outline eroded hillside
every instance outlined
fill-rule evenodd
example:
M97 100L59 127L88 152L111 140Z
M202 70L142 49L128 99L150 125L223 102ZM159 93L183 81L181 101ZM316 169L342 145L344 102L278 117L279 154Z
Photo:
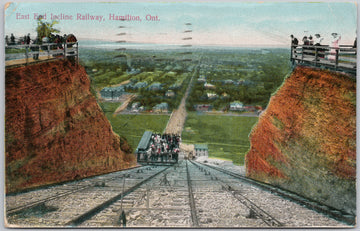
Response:
M354 213L356 208L356 189L355 185L356 173L356 83L355 79L344 74L304 67L297 67L285 81L283 85L271 99L267 109L262 115L251 134L251 148L246 157L247 176L255 179L282 187L339 209Z
M125 140L114 133L111 126L90 91L90 81L84 68L68 61L59 60L54 62L49 62L6 70L6 122L5 127L6 135L6 192L12 192L35 186L82 178L93 175L124 169L135 165L134 157L131 153L132 151Z

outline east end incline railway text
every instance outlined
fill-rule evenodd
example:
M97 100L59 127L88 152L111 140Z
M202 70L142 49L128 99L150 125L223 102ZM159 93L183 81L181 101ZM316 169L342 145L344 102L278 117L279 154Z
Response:
M143 17L139 16L134 16L129 14L121 15L117 15L113 13L109 13L107 18L103 15L97 15L86 13L78 13L75 15L70 15L61 13L61 14L46 13L42 14L37 13L33 13L33 15L29 14L26 14L16 13L16 19L19 20L28 20L32 19L36 20L40 15L46 20L46 19L55 20L69 20L90 21L96 21L101 22L106 20L115 21L137 21L141 22L143 19L147 21L160 21L159 17L156 15L147 14L147 15Z

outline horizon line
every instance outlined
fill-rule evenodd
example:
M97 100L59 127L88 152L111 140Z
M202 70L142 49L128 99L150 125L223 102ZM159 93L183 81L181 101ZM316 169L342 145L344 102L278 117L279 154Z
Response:
M290 47L290 43L287 47L287 45L273 44L189 44L192 46L205 46L214 47L218 46L223 47L237 47L260 48L264 47L275 48L285 48ZM188 45L186 44L182 44L166 43L146 42L134 42L128 41L125 43L130 44L144 44L163 45L177 46ZM115 43L118 41L114 40L103 39L91 38L80 38L82 37L78 38L78 41L96 41L111 42Z

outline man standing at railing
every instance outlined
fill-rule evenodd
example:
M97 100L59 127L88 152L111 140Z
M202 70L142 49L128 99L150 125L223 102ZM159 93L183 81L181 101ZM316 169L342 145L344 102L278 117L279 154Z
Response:
M317 46L321 46L321 41L322 43L323 39L320 34L315 34L314 45ZM316 50L318 54L317 55L318 58L323 58L325 57L324 53L324 49L320 48L317 48Z
M291 45L293 46L297 46L298 44L298 39L292 35L290 36L291 38Z
M39 46L31 46L30 50L31 48L31 52L32 51L34 52L33 57L34 60L38 60L39 56ZM40 41L38 37L33 41L33 44L35 44L39 45L40 43Z
M13 33L11 33L10 40L10 45L15 45L15 35L14 37Z
M292 35L290 36L291 38L291 58L293 65L295 61L294 61L293 57L296 58L297 56L296 48L298 44L298 39Z
M315 46L321 46L321 43L323 39L320 35L321 34L315 34L315 39L314 40Z
M26 41L25 41L27 45L29 45L31 41L30 37L30 33L28 33L28 35L26 37Z

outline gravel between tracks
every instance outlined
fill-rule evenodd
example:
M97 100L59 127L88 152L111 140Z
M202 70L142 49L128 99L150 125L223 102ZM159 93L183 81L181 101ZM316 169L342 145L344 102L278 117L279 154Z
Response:
M262 190L238 179L217 171L205 168L201 169L189 162L186 169L186 161L181 161L176 165L171 167L124 197L123 201L119 200L82 223L77 227L113 227L122 226L119 222L121 208L125 211L127 219L127 227L194 227L192 219L187 178L187 171L189 171L195 206L195 212L199 227L217 228L228 227L255 227L260 228L269 227L258 217L251 217L249 208L233 196L230 192L223 189L223 184L231 186L234 190L247 198L282 223L286 228L303 227L349 227L344 224L278 196ZM62 227L70 220L122 191L124 171L101 176L91 179L56 187L61 191L67 188L74 188L97 183L97 187L90 187L79 192L40 204L36 207L7 217L8 223L14 226L27 227ZM56 190L52 188L6 197L7 206L13 206L17 202L21 203L48 195L56 194ZM164 168L159 166L154 168L143 167L143 172L136 173L135 169L129 172L130 176L126 177L126 189ZM98 186L102 182L106 182L105 186Z

